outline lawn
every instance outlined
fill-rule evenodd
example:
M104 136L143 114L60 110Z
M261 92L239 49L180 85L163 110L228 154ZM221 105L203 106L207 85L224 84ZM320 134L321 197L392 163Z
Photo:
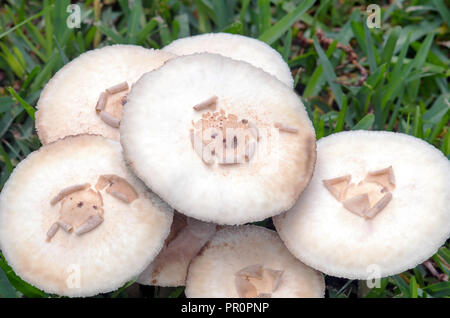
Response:
M87 50L112 44L135 44L150 48L160 48L179 38L206 32L221 32L236 33L258 38L278 50L290 67L295 79L295 89L302 98L315 128L318 139L338 131L359 129L396 131L422 138L442 151L446 156L450 157L450 96L449 85L450 9L445 0L402 0L378 1L381 11L379 28L368 28L366 6L375 1L337 0L315 1L311 0L134 0L79 1L80 25L71 29L67 26L69 0L8 0L1 3L0 14L0 190L18 162L41 146L34 127L34 107L46 82L64 65ZM380 288L368 289L358 281L326 277L327 297L450 297L450 245L448 241L429 261L401 274L382 279ZM0 297L46 297L50 296L24 282L16 276L0 254ZM131 282L119 290L100 297L183 297L183 288L164 288L141 286Z

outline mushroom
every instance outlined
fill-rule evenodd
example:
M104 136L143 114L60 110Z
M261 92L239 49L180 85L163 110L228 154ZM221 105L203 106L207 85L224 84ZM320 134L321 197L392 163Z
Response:
M29 283L49 293L73 297L90 296L114 290L141 273L160 251L169 232L174 210L147 189L129 170L122 158L120 144L100 136L80 135L64 138L44 146L31 154L16 167L0 194L0 245L7 262L20 277ZM118 200L109 189L122 194L127 200ZM95 184L107 180L105 186L96 188Z
M269 74L247 63L216 54L201 53L174 58L157 70L147 73L135 84L128 97L127 105L124 110L120 131L124 155L135 173L142 180L165 201L180 213L205 222L230 225L259 221L290 209L309 181L315 164L315 133L311 122L299 97L288 87ZM277 121L297 130L296 134L283 131L274 126ZM203 103L209 106L196 111L195 106Z
M277 78L288 86L292 88L294 84L290 69L279 53L266 43L256 39L236 34L222 33L209 33L178 39L163 48L163 51L169 52L179 56L184 55L188 55L196 53L213 53L222 55L237 60L244 61L262 69Z
M368 279L393 275L412 268L429 258L448 239L450 232L450 186L450 165L448 159L439 151L431 145L420 139L400 133L373 131L349 131L331 135L318 141L317 165L311 182L293 208L281 215L274 217L274 223L282 239L292 254L308 265L329 275L354 279Z
M187 298L204 298L208 297L221 298L319 298L324 297L325 285L322 274L305 265L291 255L275 232L265 228L253 225L226 227L219 230L192 261L189 267L185 291Z
M124 101L131 85L144 73L158 68L175 55L168 52L144 48L132 45L114 45L86 52L82 54L59 70L44 88L37 104L36 121L36 127L40 140L44 145L69 135L86 134L98 134L114 140L119 140L119 128Z
M168 287L184 286L189 263L198 253L204 245L216 232L216 224L202 222L175 212L173 221L170 233L165 242L164 247L154 261L139 276L137 282L141 284Z

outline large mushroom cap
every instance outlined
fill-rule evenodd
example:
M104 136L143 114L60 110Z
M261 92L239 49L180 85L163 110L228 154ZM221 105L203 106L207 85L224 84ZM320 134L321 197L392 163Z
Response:
M129 95L120 130L124 154L136 174L165 201L181 213L200 220L221 224L238 224L265 219L290 208L306 186L311 176L315 160L315 133L301 100L291 89L266 72L247 63L230 59L216 54L201 53L172 59L159 69L144 75L135 85Z
M273 219L281 238L293 254L308 265L330 275L355 279L370 279L392 275L414 267L428 258L443 244L450 234L450 164L440 151L420 139L400 133L384 132L355 131L338 133L322 139L318 143L318 153L316 169L309 185L293 208Z
M114 290L135 277L156 257L169 233L173 213L171 208L148 190L127 168L122 158L120 143L98 136L84 136L68 137L42 147L30 155L17 166L7 182L0 196L0 247L7 261L21 278L46 292L69 296L89 296Z
M324 297L325 286L322 274L306 266L291 255L275 232L259 226L248 225L236 227L227 227L220 229L217 233L205 246L198 256L194 258L189 267L185 293L187 297L194 298L207 297L222 298L271 297L275 298Z
M173 221L170 233L165 242L164 247L152 263L139 276L137 282L141 284L168 287L184 286L186 278L188 267L191 261L198 253L208 240L215 234L217 225L210 223L202 222L175 212Z
M262 69L271 74L290 87L293 87L294 82L289 67L282 57L277 51L267 44L256 39L236 34L222 33L208 33L179 39L174 41L170 44L163 48L163 50L179 55L187 55L195 53L215 53L238 60L242 60Z
M168 52L144 48L132 45L114 45L86 52L63 67L48 83L42 92L37 105L36 120L36 127L41 143L46 144L69 135L86 134L98 134L114 140L119 140L119 130L115 127L121 118L122 106L130 86L144 73L158 68L175 55ZM101 94L107 89L126 82L128 86L117 92L113 92L105 97L104 113L100 113L96 106L100 99Z

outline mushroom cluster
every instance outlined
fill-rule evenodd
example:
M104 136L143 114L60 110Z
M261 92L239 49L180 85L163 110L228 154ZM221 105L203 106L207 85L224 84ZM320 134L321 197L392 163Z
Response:
M84 297L112 291L134 279L140 284L171 287L185 286L186 297L270 298L275 297L325 297L324 274L355 279L368 279L375 265L380 277L395 274L413 267L431 256L450 236L450 162L439 151L422 140L399 133L357 131L338 133L322 139L317 143L313 126L302 102L293 89L293 80L288 66L277 51L260 41L239 35L216 33L178 39L159 51L130 45L109 46L85 53L63 67L46 85L37 104L36 129L43 146L25 159L16 167L0 194L0 249L15 272L27 282L49 293L73 297ZM272 217L276 231L246 223L263 221Z

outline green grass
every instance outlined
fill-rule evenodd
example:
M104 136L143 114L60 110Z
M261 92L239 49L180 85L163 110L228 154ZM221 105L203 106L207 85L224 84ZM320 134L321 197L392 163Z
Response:
M98 1L88 0L81 4L82 22L80 29L70 29L66 27L68 0L50 0L40 1L8 0L0 10L0 189L16 165L31 152L41 146L34 130L34 107L45 84L64 64L86 51L94 48L117 43L137 44L146 47L159 48L178 38L200 33L220 31L247 35L263 40L280 52L290 66L295 77L295 89L302 97L319 138L344 130L361 129L398 131L424 139L438 148L449 158L450 151L449 111L450 107L449 76L449 32L450 12L444 0L378 1L382 7L381 29L368 29L365 24L364 7L372 1L256 0L135 0L131 8L125 0ZM381 287L368 290L360 282L326 277L328 297L450 297L450 282L439 282L422 264L415 269L381 280ZM19 279L1 256L0 261L0 297L50 297ZM352 65L343 65L348 55L337 44L350 44L357 56L359 64L370 73L362 86L347 85L358 82L362 74ZM174 289L147 287L139 287L139 294L148 297L179 297L183 295L183 288ZM438 271L450 275L450 246L448 243L431 258ZM125 297L136 294L137 285L131 282L119 290L101 297ZM315 36L320 28L331 42L328 47L321 45ZM307 46L298 41L300 37L312 40Z

